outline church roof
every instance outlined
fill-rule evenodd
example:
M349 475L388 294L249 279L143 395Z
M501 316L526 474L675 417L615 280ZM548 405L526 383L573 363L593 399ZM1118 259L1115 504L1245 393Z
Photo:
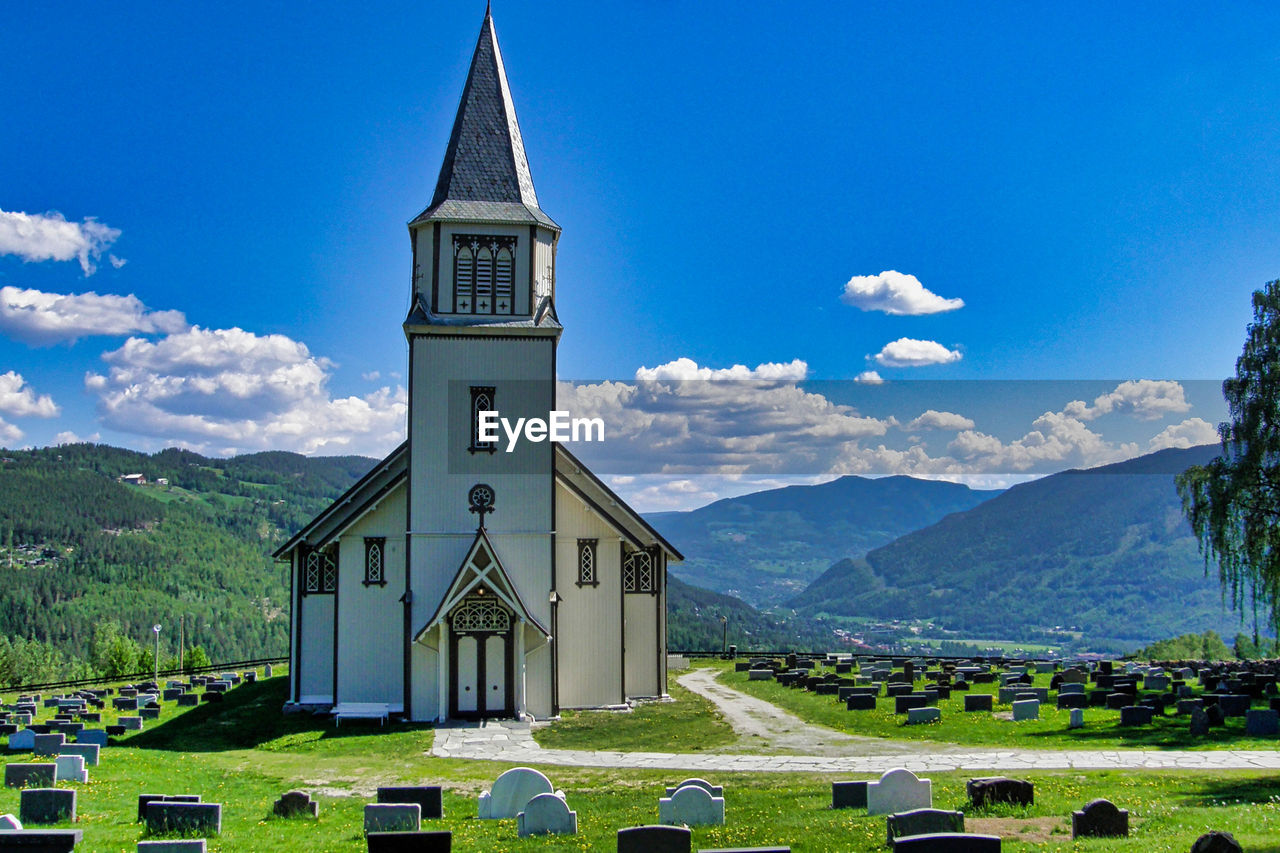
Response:
M492 19L486 11L433 197L429 206L413 222L441 219L509 223L535 223L559 230L556 225L539 207Z

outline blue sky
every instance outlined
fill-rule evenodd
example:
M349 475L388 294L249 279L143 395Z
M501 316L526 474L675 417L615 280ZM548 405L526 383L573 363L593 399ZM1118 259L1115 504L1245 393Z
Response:
M742 437L761 460L692 470L619 470L619 486L653 508L724 494L726 484L670 486L688 473L725 478L897 473L1013 479L1201 438L1222 415L1210 382L1231 373L1249 316L1249 292L1280 275L1280 10L1271 4L870 4L498 4L493 12L540 201L564 229L558 254L559 376L579 380L673 378L742 366L803 364L773 375L793 419L765 431L712 391L725 436ZM80 437L151 450L175 443L215 453L274 447L324 453L387 451L403 431L403 373L410 259L405 225L429 200L484 9L482 4L374 4L74 5L9 9L0 38L0 212L0 416L0 445L23 446ZM1035 381L1039 395L1019 420L996 392L958 412L911 397L912 409L891 413L847 397L868 370L890 383ZM822 397L840 449L771 456L785 437L824 431L798 380L836 382ZM646 417L610 409L595 392L595 408L619 419L615 434L644 444ZM1027 462L1029 435L1070 445ZM1120 386L1124 380L1178 380L1185 406L1159 386ZM676 476L642 494L629 475ZM937 419L905 429L928 409L959 416ZM1090 380L1069 393L1046 380Z

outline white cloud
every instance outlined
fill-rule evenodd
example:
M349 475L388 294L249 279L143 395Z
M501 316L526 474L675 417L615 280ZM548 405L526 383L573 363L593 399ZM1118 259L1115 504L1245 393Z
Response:
M381 376L380 371L374 371L366 372L361 374L361 378L366 381L373 382L379 380Z
M715 369L700 366L692 359L682 357L654 368L639 367L634 377L640 381L699 380L742 380L799 381L806 378L808 370L806 362L796 359L788 363L763 363L752 369L742 365L735 365L729 368Z
M844 302L865 311L880 311L892 315L924 315L952 311L963 307L965 303L961 298L943 298L925 288L915 276L888 269L875 276L854 276L846 283L842 296Z
M96 271L95 263L101 255L121 234L119 229L112 228L91 217L80 223L68 221L61 213L30 214L0 210L0 255L15 255L29 262L52 260L63 261L77 259L85 275L89 275ZM117 267L125 263L113 257L110 262Z
M1186 413L1191 407L1185 398L1185 390L1179 382L1167 380L1130 380L1121 383L1111 392L1097 397L1092 406L1080 400L1071 401L1064 408L1064 413L1082 420L1090 420L1114 412L1131 414L1140 420L1157 420L1169 414Z
M1178 424L1167 427L1150 440L1148 449L1153 451L1171 448L1183 449L1198 446L1217 443L1221 440L1216 427L1199 417L1194 417L1185 420Z
M904 337L889 343L874 357L876 362L885 367L916 367L955 362L961 360L962 354L957 350L950 350L941 344L933 341L912 339Z
M224 453L263 449L287 449L301 452L386 453L403 439L408 398L403 388L384 387L363 396L332 398L327 387L334 363L311 354L306 345L282 335L257 335L238 328L214 330L195 327L153 342L135 337L102 357L111 366L106 375L91 372L85 376L85 388L97 394L101 423L114 430L156 437L207 452Z
M49 395L37 395L21 375L12 370L0 375L0 412L10 416L18 417L31 416L45 418L55 417L60 413L60 409Z
M22 430L0 418L0 442L4 442L4 446L8 447L22 440L24 434Z
M63 431L56 434L53 442L55 446L84 443L98 443L101 439L100 434L96 432L88 436L82 437L73 431Z
M184 315L178 311L151 311L134 295L123 296L91 292L78 294L60 294L6 286L0 289L0 332L29 344L46 345L92 336L117 336L138 333L147 334L180 332L188 327Z
M885 380L879 375L877 371L871 370L860 372L854 379L855 383L870 385L878 385L883 384Z
M957 413L948 412L929 409L905 425L905 429L911 431L926 429L957 430L972 430L976 424L973 420Z

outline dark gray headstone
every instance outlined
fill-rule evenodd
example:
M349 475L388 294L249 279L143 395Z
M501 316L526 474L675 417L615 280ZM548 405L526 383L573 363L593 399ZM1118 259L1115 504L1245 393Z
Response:
M186 802L201 802L201 795L195 794L168 795L158 794L139 794L137 802L137 816L136 820L140 822L144 820L146 816L146 807L150 802L161 801Z
M1020 780L1004 777L987 777L968 780L966 787L969 800L976 808L992 804L1005 803L1023 806L1034 805L1034 786L1030 781Z
M282 795L273 805L273 815L284 818L305 817L318 817L319 803L313 800L308 793L298 790L291 790Z
M1251 736L1266 737L1280 735L1280 712L1269 709L1254 709L1248 711L1246 715L1246 733Z
M366 835L368 853L451 853L451 831L419 831L387 832L371 832Z
M48 788L53 786L56 778L56 763L10 763L5 766L5 786L20 788Z
M166 799L158 801L151 801L146 805L145 820L148 832L154 834L172 833L177 834L219 835L221 827L221 815L222 805L218 803L192 802L178 802Z
M832 783L832 809L849 808L856 808L865 809L867 805L867 781L845 781Z
M848 696L846 700L846 709L851 711L856 710L875 710L876 706L876 697L873 695L862 695L857 694Z
M971 693L964 696L964 710L967 712L991 711L993 706L993 695L985 693Z
M1087 837L1127 837L1129 829L1129 814L1127 810L1119 809L1108 800L1099 798L1090 802L1079 811L1072 812L1072 838Z
M937 833L895 838L892 848L895 853L1001 853L1001 838L997 836L966 833Z
M1153 717L1153 708L1146 706L1126 706L1121 708L1120 723L1121 726L1145 726L1151 724Z
M886 816L887 834L887 844L892 845L895 839L900 837L930 834L964 833L964 816L962 812L928 808L911 810Z
M682 827L650 825L620 829L617 834L617 853L692 853L692 833L688 828Z
M22 830L6 830L1 837L3 841L0 850L7 851L32 851L32 853L71 853L82 839L83 830L56 830L24 829Z
M421 819L443 819L442 790L441 786L385 786L377 788L377 802L381 804L408 803L418 803L421 808Z
M1217 706L1225 717L1241 717L1245 716L1250 706L1252 699L1249 695L1227 694L1218 696Z
M20 799L19 820L24 824L48 824L66 822L74 822L76 818L76 790L51 788L28 788L21 791Z

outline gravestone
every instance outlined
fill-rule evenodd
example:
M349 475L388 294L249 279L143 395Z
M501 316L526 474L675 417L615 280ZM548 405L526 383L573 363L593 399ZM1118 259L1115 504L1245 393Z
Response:
M523 767L517 767L509 770L500 775L495 782L491 791L486 791L481 794L478 801L478 818L483 819L495 819L514 818L531 797L544 793L554 793L553 787L545 775L534 769Z
M35 824L48 824L64 822L74 822L76 818L76 791L72 789L42 788L28 788L21 791L19 817L24 826Z
M421 831L413 832L375 832L366 834L367 853L450 853L452 836L449 830Z
M177 705L180 707L189 707L198 705L200 700L199 694L193 693L185 693L177 697Z
M1120 720L1119 724L1122 726L1145 726L1151 724L1153 717L1153 710L1150 706L1134 705L1121 708Z
M978 694L971 693L964 696L964 710L967 712L978 712L983 711L990 712L993 707L993 698L991 694L982 693Z
M1267 737L1280 735L1280 712L1270 709L1247 710L1246 717L1246 734L1258 737Z
M1072 815L1072 838L1089 837L1128 837L1129 823L1129 814L1127 810L1119 809L1108 800L1099 798L1090 802L1079 811L1074 811Z
M38 734L34 737L33 749L34 755L38 757L49 757L56 756L66 741L65 735L60 733Z
M1217 705L1225 717L1245 717L1251 703L1251 697L1247 695L1225 694L1218 697Z
M273 805L273 815L284 818L305 817L318 817L319 803L313 800L307 792L296 790L291 790L282 795Z
M76 743L81 744L90 744L104 747L108 745L108 734L105 730L97 729L86 729L76 734Z
M616 853L692 853L692 831L685 827L663 826L637 826L618 830Z
M932 807L932 794L931 781L927 779L920 779L912 772L903 768L895 768L883 774L879 780L867 783L867 810L869 815L889 814L915 809Z
M55 758L55 781L62 781L82 783L88 783L88 772L85 768L85 760L83 756L77 755L60 755Z
M1016 722L1021 721L1038 720L1040 703L1038 699L1028 699L1026 700L1019 700L1012 703L1013 720Z
M861 781L832 782L832 803L831 808L835 809L846 808L855 808L864 809L867 805L867 781Z
M892 846L897 837L941 833L964 833L964 816L962 812L925 808L891 814L886 817L887 837L887 844Z
M669 797L659 798L659 823L672 825L701 826L723 825L725 821L725 799L721 796L713 796L709 790L697 785L688 785L677 790Z
M893 847L894 853L1001 853L1001 838L997 836L967 833L937 833L903 837L894 840Z
M121 726L126 731L138 731L143 729L143 719L139 716L119 716L117 719L117 725Z
M443 819L442 790L441 786L382 786L377 789L377 803L418 803L421 808L420 818L424 820Z
M10 751L22 751L33 750L34 746L36 733L29 729L22 729L9 735L8 740L8 747Z
M968 780L966 784L966 791L970 802L976 807L982 807L993 804L1005 803L1023 806L1034 805L1034 787L1032 782L1004 777L985 777Z
M1084 713L1083 709L1076 708L1078 709L1071 709L1068 726L1069 729L1076 729L1084 727Z
M862 710L875 710L876 706L876 697L873 695L850 695L845 701L847 710L851 711Z
M910 725L934 723L941 721L941 712L939 708L924 707L909 709L906 724Z
M10 814L4 814L0 816L0 831L20 830L23 828L16 815Z
M201 838L196 839L172 839L139 841L137 847L137 853L207 853L207 839Z
M365 833L386 832L417 832L420 828L421 807L416 803L379 804L365 804L364 811L364 829Z
M101 747L96 744L80 743L64 744L59 754L64 756L71 755L83 757L85 766L97 766L99 762Z
M535 795L517 815L517 835L521 838L537 835L577 835L577 813L570 810L564 800L553 793Z
M266 664L264 667L264 677L269 678L273 677L273 668L271 664Z
M1089 706L1089 698L1083 693L1061 693L1057 696L1056 703L1058 709L1082 709Z
M152 800L146 804L145 819L147 831L151 834L218 835L221 829L222 805L218 803L192 802L181 802L168 798L160 800Z
M52 763L10 763L5 766L5 786L21 788L40 787L52 787L56 779L56 765Z
M153 794L139 794L137 798L137 815L136 820L140 822L146 819L146 808L149 803L161 801L196 803L201 802L201 795L195 794L169 795Z
M1205 735L1209 734L1210 724L1207 712L1198 706L1191 709L1189 730L1191 735Z
M1193 844L1190 853L1243 853L1243 848L1230 833L1221 831L1213 831L1200 836Z

